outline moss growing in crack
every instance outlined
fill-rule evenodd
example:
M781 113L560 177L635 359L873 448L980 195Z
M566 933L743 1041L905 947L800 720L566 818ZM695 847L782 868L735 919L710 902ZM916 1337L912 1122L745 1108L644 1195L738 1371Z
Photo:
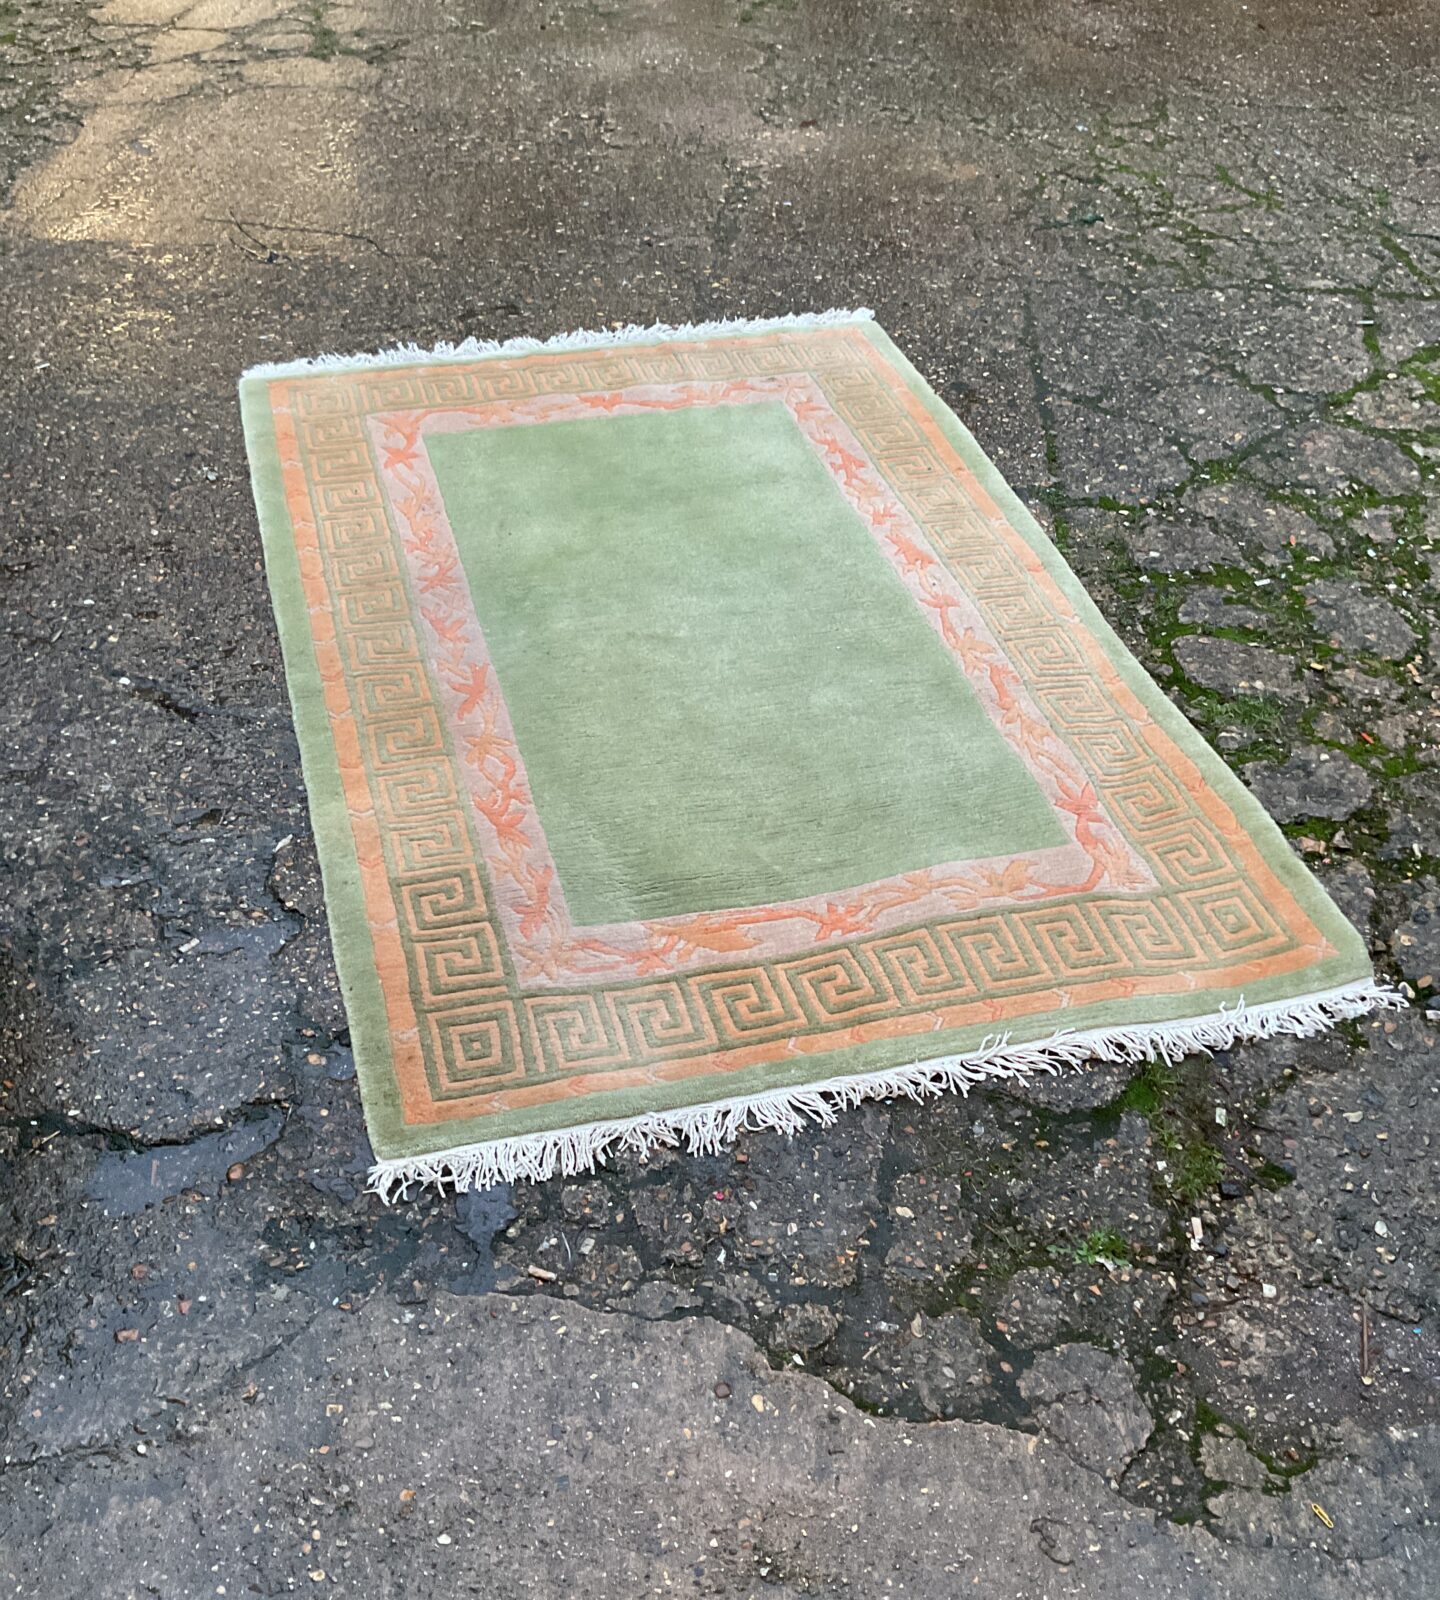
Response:
M1274 1455L1258 1447L1249 1429L1227 1417L1202 1397L1196 1399L1190 1447L1197 1467L1202 1467L1201 1457L1204 1440L1208 1437L1234 1437L1271 1475L1272 1481L1261 1486L1260 1492L1272 1495L1288 1494L1293 1481L1314 1468L1320 1459L1317 1453L1289 1450L1285 1457ZM1224 1487L1224 1481L1209 1478L1205 1481L1213 1489Z
M1002 1283L1023 1265L1011 1258L997 1269L987 1256L985 1272L968 1265L949 1273L942 1283L934 1286L927 1285L912 1303L914 1308L933 1320L953 1311L963 1311L978 1319L985 1317L982 1289L990 1282Z
M341 56L358 59L372 66L379 66L400 46L397 39L379 40L368 37L365 28L356 28L344 39L329 20L330 0L310 0L299 12L298 19L309 35L305 53L316 60L329 61Z
M1165 1184L1170 1193L1187 1205L1195 1203L1216 1189L1224 1172L1224 1158L1215 1146L1191 1131L1182 1129L1167 1120L1156 1128L1157 1140L1166 1155Z
M1097 1133L1110 1135L1126 1112L1144 1116L1165 1166L1160 1174L1162 1197L1175 1205L1191 1206L1217 1186L1224 1172L1224 1155L1202 1133L1213 1099L1208 1063L1196 1061L1176 1064L1154 1061L1147 1063L1115 1101L1095 1114Z
M1176 1071L1169 1063L1157 1059L1146 1064L1111 1107L1116 1117L1126 1111L1135 1111L1146 1117L1151 1117L1161 1110L1174 1095L1179 1085L1179 1078Z
M333 59L340 51L340 37L327 18L328 5L325 0L315 0L305 10L303 17L304 24L309 34L309 41L306 53L313 58L327 61Z
M1220 1411L1203 1398L1197 1398L1195 1405L1193 1429L1193 1440L1197 1450L1199 1442L1206 1436L1218 1434L1223 1428L1229 1428L1243 1439L1245 1436L1242 1430L1231 1425Z
M1282 742L1292 723L1293 713L1280 701L1272 697L1242 693L1228 699L1211 691L1197 689L1187 696L1187 704L1193 715L1213 725L1238 728L1253 735Z
M1225 187L1248 199L1261 209L1273 212L1280 212L1283 208L1279 195L1272 187L1261 190L1247 186L1233 175L1226 165L1218 165L1215 169L1215 174L1219 182ZM1238 209L1251 209L1249 206Z
M1185 714L1210 740L1223 731L1242 735L1242 747L1225 752L1232 764L1240 760L1270 759L1282 761L1287 757L1294 728L1293 711L1277 699L1244 693L1230 698L1209 690L1197 688L1182 679L1180 684Z
M1135 1352L1130 1358L1142 1387L1150 1391L1157 1391L1174 1380L1177 1374L1177 1362L1154 1349L1146 1352Z
M1111 1266L1126 1263L1130 1258L1130 1244L1118 1230L1111 1228L1093 1228L1072 1249L1072 1258L1077 1264Z
M1303 1452L1293 1451L1293 1460L1272 1455L1257 1448L1252 1441L1247 1440L1247 1447L1250 1451L1278 1481L1264 1486L1262 1493L1281 1495L1289 1492L1293 1481L1312 1470L1320 1461L1319 1453L1312 1451Z
M1342 822L1319 818L1309 818L1282 824L1281 830L1303 856L1332 853L1362 861L1374 878L1388 877L1388 865L1379 854L1387 838L1387 830L1377 804L1373 803ZM1409 872L1415 863L1414 857L1401 863L1392 864ZM1324 847L1320 852L1314 849L1315 841Z

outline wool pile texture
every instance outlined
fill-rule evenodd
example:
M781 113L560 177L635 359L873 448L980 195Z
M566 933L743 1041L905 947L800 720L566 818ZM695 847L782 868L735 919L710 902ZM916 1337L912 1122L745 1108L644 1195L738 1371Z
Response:
M586 1170L611 1151L678 1142L714 1150L748 1126L791 1130L871 1096L926 1094L1103 1059L1167 1058L1281 1032L1308 1033L1394 1000L1373 978L1364 944L1261 809L1126 651L1042 531L965 429L864 311L334 357L255 368L241 380L242 415L337 962L381 1195Z

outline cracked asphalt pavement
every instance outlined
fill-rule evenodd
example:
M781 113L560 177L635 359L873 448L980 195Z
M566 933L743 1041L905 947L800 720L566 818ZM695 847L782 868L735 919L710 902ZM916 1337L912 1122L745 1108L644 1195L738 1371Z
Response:
M608 0L0 0L0 266L5 288L0 784L0 1586L53 1600L308 1593L593 1596L1380 1596L1439 1594L1440 758L1434 621L1440 596L1440 10L1432 0L942 3ZM873 1105L793 1141L757 1134L723 1157L623 1160L593 1177L384 1206L362 1192L368 1156L249 493L234 381L248 363L336 349L868 304L1007 473L1140 659L1261 797L1414 1001L1403 1015L1130 1074L1110 1067L931 1105Z

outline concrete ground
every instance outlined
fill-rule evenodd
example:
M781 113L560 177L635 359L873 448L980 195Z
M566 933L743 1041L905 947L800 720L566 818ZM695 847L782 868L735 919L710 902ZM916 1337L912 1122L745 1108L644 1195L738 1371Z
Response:
M1016 0L1005 5L772 0L299 0L0 0L4 439L0 739L0 1583L50 1600L291 1594L547 1596L1355 1596L1440 1594L1440 1210L1439 975L1440 787L1433 622L1440 580L1440 8L1431 0ZM367 1154L251 505L233 382L247 363L336 348L869 303L1041 516L1130 646L1267 803L1417 1004L1377 1023L1127 1076L1108 1068L1018 1092L865 1110L793 1143L758 1135L724 1158L624 1161L594 1178L384 1207L360 1193Z

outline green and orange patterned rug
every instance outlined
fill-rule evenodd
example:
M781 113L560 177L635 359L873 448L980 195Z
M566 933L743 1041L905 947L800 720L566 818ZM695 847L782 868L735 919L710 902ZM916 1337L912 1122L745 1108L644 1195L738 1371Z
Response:
M419 1181L471 1185L587 1169L611 1150L678 1141L713 1149L744 1127L792 1128L868 1096L933 1092L1087 1061L1167 1056L1282 1031L1306 1033L1385 1003L1362 942L1258 806L1140 669L974 441L864 311L336 358L254 369L241 382L245 430L337 958L382 1196Z

